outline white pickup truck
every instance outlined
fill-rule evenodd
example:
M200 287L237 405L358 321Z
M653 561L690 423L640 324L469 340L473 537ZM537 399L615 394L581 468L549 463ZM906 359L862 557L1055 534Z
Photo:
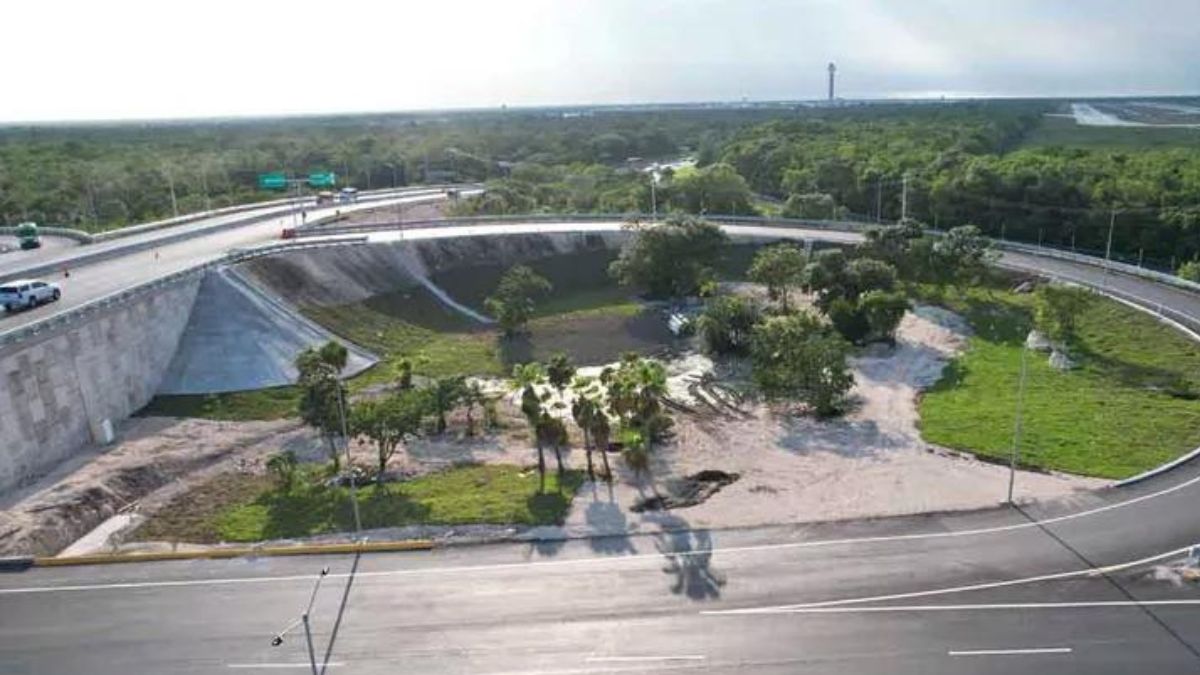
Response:
M7 312L11 313L21 309L29 309L44 303L58 300L61 296L61 289L56 284L39 280L23 279L0 283L0 306L4 307Z

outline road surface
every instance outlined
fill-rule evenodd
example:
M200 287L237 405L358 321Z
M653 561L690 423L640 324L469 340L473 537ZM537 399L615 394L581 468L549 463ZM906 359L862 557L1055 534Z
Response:
M34 570L0 577L0 648L5 673L160 673L303 672L307 660L302 633L291 633L280 647L271 647L270 637L298 616L321 566L331 566L312 615L318 656L333 673L623 673L627 672L912 673L1180 673L1200 670L1200 591L1153 578L1151 562L1099 575L1094 569L1177 551L1200 538L1200 521L1191 516L1200 494L1200 467L1191 466L1133 488L1020 510L1006 509L828 525L678 533L552 543L454 547L418 553L192 562ZM686 511L679 511L672 524L686 528Z
M69 276L61 272L41 277L62 285L63 295L59 302L8 315L0 308L0 332L7 331L39 320L134 285L176 272L219 257L232 249L260 244L279 238L282 228L294 225L295 218L289 213L284 213L239 227L222 227L228 224L245 220L255 214L242 213L219 217L175 228L78 248L71 251L73 255L89 254L112 247L132 247L190 230L202 231L219 228L212 232L96 262L76 265L67 257L56 258ZM415 203L444 199L444 194L439 190L416 189L411 193L374 201L309 210L309 218L314 220L338 210L344 213L359 210L379 208L400 203ZM8 273L4 278L11 278L15 273Z
M312 612L317 658L330 673L500 673L557 674L690 672L713 673L1200 673L1200 590L1169 571L1200 538L1200 461L1132 486L1017 508L817 525L717 531L690 530L686 509L662 516L674 533L561 542L449 547L430 552L38 569L0 576L0 671L7 673L170 673L307 672L308 661L302 632L294 631L276 648L270 636L300 616L319 568L331 567ZM1189 293L1071 263L1005 254L1005 265L1029 267L1147 297L1200 320L1200 300ZM592 496L598 513L605 509L606 496Z

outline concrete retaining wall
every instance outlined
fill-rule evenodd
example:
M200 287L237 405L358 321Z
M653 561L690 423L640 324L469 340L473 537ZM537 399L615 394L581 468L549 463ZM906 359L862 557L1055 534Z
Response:
M146 292L124 303L0 349L0 493L49 470L90 443L102 440L104 420L117 424L150 401L166 371L190 314L200 280L198 276Z

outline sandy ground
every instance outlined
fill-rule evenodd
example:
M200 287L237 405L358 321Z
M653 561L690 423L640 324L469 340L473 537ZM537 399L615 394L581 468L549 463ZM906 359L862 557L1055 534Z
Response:
M916 395L937 380L947 360L964 348L967 328L959 317L944 310L920 306L901 321L896 347L876 346L855 359L854 409L841 420L820 421L749 401L739 409L713 409L693 384L715 369L711 359L690 353L668 363L670 397L691 406L696 413L675 413L675 438L654 453L650 480L634 477L616 454L609 457L618 479L615 486L584 484L564 525L523 531L509 527L397 528L372 536L551 536L596 534L692 527L730 527L871 517L994 506L1004 498L1009 474L1005 467L977 461L923 442L917 430ZM111 449L86 453L33 486L0 500L0 551L56 552L133 503L137 514L148 514L195 486L227 471L262 471L265 457L286 448L306 460L323 461L325 452L318 438L294 421L241 423L146 418L131 420L122 431L123 440ZM393 473L416 475L466 462L533 465L537 457L514 393L509 392L499 405L504 428L497 432L467 437L462 410L451 415L451 432L440 438L416 440L399 451L388 466ZM634 513L629 507L680 477L711 469L737 474L740 478L702 503L664 513ZM1101 487L1106 481L1064 475L1018 472L1015 494L1020 500L1069 497L1073 492ZM352 443L355 462L371 468L376 464L370 445ZM737 384L746 369L733 363L717 373L719 379ZM565 460L569 466L583 468L585 457L577 437ZM116 520L83 548L109 545L104 539L125 521ZM596 375L600 368L586 368L579 375ZM500 382L486 382L488 388L499 392Z
M620 479L614 487L584 485L565 524L566 534L579 534L660 529L664 527L723 527L819 521L989 507L1006 498L1008 468L980 461L923 442L917 429L917 398L919 391L937 381L947 361L964 348L969 329L958 315L937 308L920 307L904 316L895 348L878 345L853 361L856 384L851 394L856 403L853 411L840 420L820 421L756 403L743 405L744 414L717 414L696 401L690 385L714 368L711 359L692 353L668 363L670 396L696 407L698 414L675 413L676 439L656 451L650 482L636 479L615 454L609 457ZM506 397L507 432L486 438L416 442L394 460L393 467L414 473L460 461L531 464L537 456L516 410L516 395ZM663 513L634 514L629 507L671 480L711 468L740 475L740 479L702 504ZM1018 500L1070 497L1071 493L1105 486L1107 481L1060 474L1018 472L1015 493ZM566 460L571 467L584 467L584 454L578 441ZM601 368L583 368L578 374L595 377ZM536 534L557 534L561 528L539 528Z
M895 348L878 347L870 354L854 359L856 410L839 420L823 422L748 403L745 418L705 419L690 415L676 415L677 438L655 456L654 477L657 482L711 468L741 475L739 480L699 505L672 511L672 516L696 527L721 527L816 521L988 507L1006 498L1008 468L967 458L923 442L917 429L916 398L919 390L936 382L947 359L965 347L966 326L952 313L924 306L904 317ZM608 500L607 490L582 491L567 522L568 530L607 529L611 526L657 528L663 516L630 514L627 508L650 487L622 484L615 488L613 497L619 508L598 509L592 502ZM1105 486L1107 481L1057 474L1018 472L1015 495L1019 500L1069 496L1073 492Z
M149 513L172 498L220 473L232 471L261 471L265 457L282 449L291 449L301 456L314 459L323 455L319 441L294 421L234 423L194 419L134 418L125 422L119 430L120 440L109 448L90 448L35 483L2 497L0 506L0 554L54 554L118 513Z

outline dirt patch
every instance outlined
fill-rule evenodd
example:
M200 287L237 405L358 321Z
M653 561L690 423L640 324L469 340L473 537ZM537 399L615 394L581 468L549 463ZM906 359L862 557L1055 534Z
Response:
M706 356L693 354L668 363L670 397L692 410L675 412L675 439L653 454L649 480L639 480L619 462L614 466L621 479L610 492L603 486L582 490L567 521L567 531L659 530L653 512L639 513L634 508L652 497L655 489L711 468L742 478L677 514L692 527L747 526L896 515L994 506L1004 498L1008 468L975 460L922 441L916 399L920 391L938 380L947 360L965 348L968 331L962 317L936 308L919 307L902 320L896 346L872 348L852 360L856 382L852 392L854 410L839 420L821 421L749 399L739 401L735 394L748 389L749 364L733 362L712 363ZM1104 481L1059 474L1019 472L1016 482L1016 498L1026 500L1065 497L1108 484ZM721 387L704 386L711 376Z
M660 511L685 508L701 504L724 487L733 483L740 477L736 474L731 474L717 470L706 470L681 478L668 480L659 494L639 500L629 509L636 513L651 511Z
M152 511L157 503L188 490L225 471L260 471L264 457L285 447L307 457L320 452L319 444L294 421L229 423L195 419L135 418L122 425L119 443L107 449L93 449L29 487L5 497L0 517L0 554L50 555L58 552L118 512L136 510Z

